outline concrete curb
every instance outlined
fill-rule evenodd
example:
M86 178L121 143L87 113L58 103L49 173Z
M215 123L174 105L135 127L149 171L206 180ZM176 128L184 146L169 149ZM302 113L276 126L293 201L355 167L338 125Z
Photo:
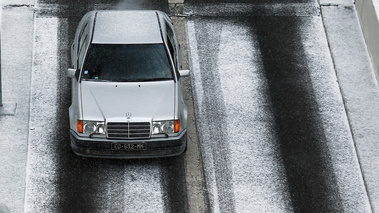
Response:
M379 0L355 0L356 8L361 25L361 26L365 39L371 58L375 72L378 83L379 75L379 17L378 19L379 11Z

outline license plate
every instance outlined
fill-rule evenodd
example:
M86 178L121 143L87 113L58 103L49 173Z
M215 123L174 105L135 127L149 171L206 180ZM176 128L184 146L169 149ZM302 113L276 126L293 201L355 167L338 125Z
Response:
M146 147L147 149L146 143L112 143L111 146L111 150L146 150Z

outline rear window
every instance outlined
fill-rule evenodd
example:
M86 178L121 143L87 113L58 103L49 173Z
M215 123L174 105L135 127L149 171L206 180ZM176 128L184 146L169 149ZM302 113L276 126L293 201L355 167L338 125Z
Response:
M83 67L82 80L103 81L126 82L145 81L172 80L173 78L172 70L169 61L168 55L163 45L164 44L91 44Z

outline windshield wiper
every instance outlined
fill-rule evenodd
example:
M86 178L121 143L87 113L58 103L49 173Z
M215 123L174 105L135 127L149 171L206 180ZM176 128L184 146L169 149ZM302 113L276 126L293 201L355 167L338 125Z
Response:
M148 81L159 81L170 80L174 80L171 78L148 78L144 79L139 79L136 81L143 81L141 82Z
M113 81L102 79L85 79L83 80L89 81L102 82L111 82Z

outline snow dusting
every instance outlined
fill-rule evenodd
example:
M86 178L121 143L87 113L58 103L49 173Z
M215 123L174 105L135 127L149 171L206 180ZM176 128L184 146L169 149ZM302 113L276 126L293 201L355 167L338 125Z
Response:
M34 57L32 76L32 83L30 110L30 121L29 123L31 128L29 132L28 157L26 173L25 212L44 212L47 207L54 205L58 196L57 191L52 183L56 180L56 156L50 150L55 146L50 143L53 139L49 138L54 135L56 130L54 127L56 119L57 95L57 72L59 72L58 65L57 51L58 47L58 40L57 36L58 22L58 18L39 18L35 20L35 24L41 27L35 28Z

